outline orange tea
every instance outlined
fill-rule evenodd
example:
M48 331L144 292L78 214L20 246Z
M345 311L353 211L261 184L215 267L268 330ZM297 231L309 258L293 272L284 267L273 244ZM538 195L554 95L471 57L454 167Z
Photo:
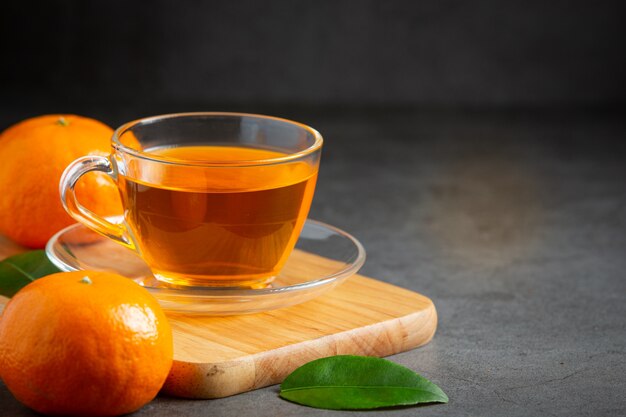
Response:
M144 150L148 154L169 160L182 166L163 163L130 174L120 173L119 184L126 209L125 218L138 250L158 278L170 283L185 285L239 286L254 286L269 282L282 267L294 246L308 214L317 178L317 166L301 161L256 166L255 161L277 158L286 155L279 152L243 146L181 146ZM199 169L194 163L210 163L218 160L225 165ZM251 161L248 166L240 161ZM228 161L238 162L228 166Z

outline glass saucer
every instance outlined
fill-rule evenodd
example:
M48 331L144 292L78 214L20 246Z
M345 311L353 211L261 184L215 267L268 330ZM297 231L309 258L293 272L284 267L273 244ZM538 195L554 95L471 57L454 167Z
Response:
M365 261L365 250L358 240L349 234L335 227L313 220L307 220L295 248L282 271L269 286L261 289L175 286L156 280L143 260L134 252L78 224L67 227L51 238L46 247L46 252L50 260L63 271L90 270L111 271L133 279L152 293L164 309L170 313L209 315L227 315L253 313L286 307L310 300L333 288L358 271Z

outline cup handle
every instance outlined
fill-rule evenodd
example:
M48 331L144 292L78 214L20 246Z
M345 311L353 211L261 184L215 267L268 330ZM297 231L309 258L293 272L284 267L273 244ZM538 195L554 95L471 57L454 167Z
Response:
M62 204L69 215L77 221L83 224L93 230L133 250L137 250L124 223L116 224L109 221L86 208L78 202L75 187L81 177L88 172L97 171L104 172L117 183L117 172L113 169L111 161L107 157L99 156L87 156L74 160L65 170L60 181L59 188Z

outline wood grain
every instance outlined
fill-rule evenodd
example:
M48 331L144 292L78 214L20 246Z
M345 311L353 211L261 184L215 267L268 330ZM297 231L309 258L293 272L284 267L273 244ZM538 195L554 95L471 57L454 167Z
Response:
M291 372L301 365L315 359L338 354L355 354L381 357L408 350L425 344L433 337L437 324L437 313L431 300L417 293L369 278L355 275L333 290L312 301L284 309L249 315L212 317L169 315L174 334L175 362L163 389L167 394L190 398L219 398L279 383ZM20 248L9 241L0 239L0 258L19 252ZM315 268L325 269L324 260L320 258L316 264L306 263L313 273ZM7 300L0 297L0 310Z

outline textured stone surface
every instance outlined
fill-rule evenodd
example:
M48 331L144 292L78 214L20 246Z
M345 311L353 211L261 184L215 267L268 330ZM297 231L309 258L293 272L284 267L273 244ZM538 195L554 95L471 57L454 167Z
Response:
M622 416L626 414L626 230L626 125L619 116L554 113L466 113L392 112L292 113L273 109L276 114L293 116L316 127L327 137L322 169L311 217L336 225L357 235L369 252L363 273L426 294L434 300L440 315L439 331L428 346L390 358L437 382L449 394L450 404L379 411L368 415L393 416L530 416ZM209 401L191 401L160 397L138 412L137 416L304 416L357 415L301 407L278 399L276 386L228 398ZM14 400L4 386L0 384L0 409L3 416L31 416L30 412ZM111 113L96 110L89 113L114 124L143 113L121 110ZM5 113L3 126L25 115L16 111Z

